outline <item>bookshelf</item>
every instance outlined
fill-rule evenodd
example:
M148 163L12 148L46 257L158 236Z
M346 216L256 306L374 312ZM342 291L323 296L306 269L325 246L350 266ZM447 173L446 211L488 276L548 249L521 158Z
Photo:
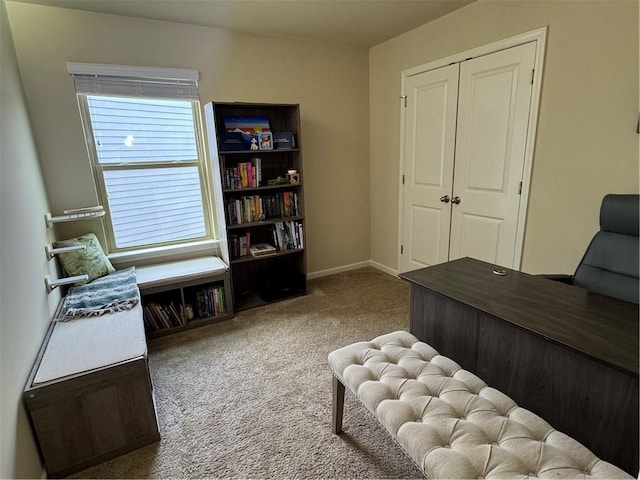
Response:
M299 104L277 104L210 102L205 105L205 113L209 150L212 157L217 224L221 243L222 257L230 266L234 310L242 310L305 294L307 290L304 191ZM271 149L254 149L256 144L262 145L262 141L252 142L249 132L243 136L239 131L265 130L267 124L272 137ZM275 247L275 252L255 256L251 254L251 246L264 243Z
M141 295L145 330L149 339L232 318L233 312L228 267L219 257L204 257L195 259L172 262L156 265L136 267L137 280Z

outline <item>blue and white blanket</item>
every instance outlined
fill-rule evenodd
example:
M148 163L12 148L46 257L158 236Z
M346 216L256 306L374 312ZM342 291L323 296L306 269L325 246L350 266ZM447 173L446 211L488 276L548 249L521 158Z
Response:
M135 268L131 267L126 269L114 272L94 280L84 285L71 287L63 301L57 321L65 321L77 318L96 316L130 309L139 303L140 299L139 291L137 286Z

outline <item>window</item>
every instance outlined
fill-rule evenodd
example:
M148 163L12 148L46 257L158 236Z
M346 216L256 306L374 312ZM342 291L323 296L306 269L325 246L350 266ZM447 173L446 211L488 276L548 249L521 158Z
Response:
M73 75L96 186L107 213L110 252L173 244L180 244L212 238L212 219L208 171L203 152L199 101L197 95L197 72L169 69L158 69L76 64L67 64L68 71Z

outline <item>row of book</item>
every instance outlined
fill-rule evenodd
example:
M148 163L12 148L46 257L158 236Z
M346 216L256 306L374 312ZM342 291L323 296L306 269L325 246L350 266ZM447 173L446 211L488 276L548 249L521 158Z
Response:
M250 232L246 231L243 235L238 234L230 235L229 238L229 242L228 246L230 255L232 259L238 258L249 254L251 246L251 239Z
M269 195L260 195L246 196L228 199L225 201L226 211L228 218L228 224L234 225L261 221L266 219L279 218L298 215L298 196L296 192L287 191Z
M226 314L227 310L224 289L222 286L209 285L201 288L196 291L196 318L201 318L212 317Z
M146 329L151 331L160 329L177 327L186 324L186 319L182 307L176 307L174 303L165 304L152 302L145 304L143 310L143 321Z
M297 249L301 249L304 247L303 240L303 223L296 221L286 221L282 222L276 222L271 228L272 239L276 249L280 251Z
M262 180L262 163L260 158L252 158L250 162L244 162L238 163L236 167L228 168L225 169L225 188L230 189L234 189L258 187L263 185Z
M188 304L184 307L180 302L177 306L175 302L150 302L144 304L143 313L143 320L145 327L148 331L152 331L169 328L173 328L185 325L188 321L194 319L207 318L226 314L227 308L223 285L218 286L212 284L197 288L192 292L194 305Z

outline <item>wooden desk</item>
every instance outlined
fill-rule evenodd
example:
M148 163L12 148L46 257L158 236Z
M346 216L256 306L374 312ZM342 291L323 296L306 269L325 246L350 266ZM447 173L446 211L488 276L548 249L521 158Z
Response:
M469 257L399 275L412 284L411 297L410 332L480 377L489 385L507 394L521 406L541 416L554 427L579 441L601 458L622 468L634 476L638 476L638 348L638 305L592 293L580 288L511 270L505 277L493 273L495 266Z

